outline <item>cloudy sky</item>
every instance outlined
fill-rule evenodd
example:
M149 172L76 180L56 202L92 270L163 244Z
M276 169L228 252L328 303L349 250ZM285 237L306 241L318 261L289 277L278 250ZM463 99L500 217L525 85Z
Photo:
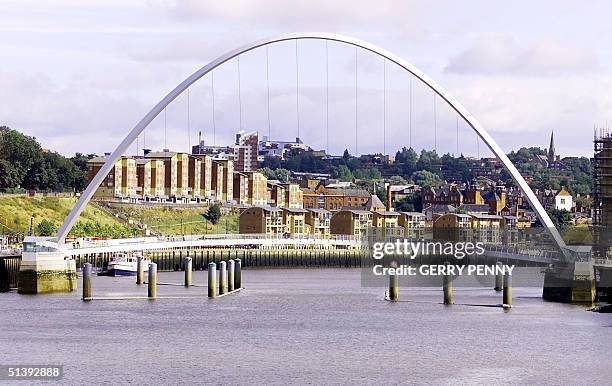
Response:
M387 49L413 63L453 94L484 126L506 151L523 146L547 146L552 129L560 155L591 155L593 128L612 124L612 24L608 21L612 8L606 1L504 1L376 1L303 1L58 0L54 1L0 0L0 53L0 122L38 138L43 146L69 155L77 151L89 153L111 151L146 112L183 79L221 54L251 41L288 32L309 31L333 32L360 38ZM184 149L201 132L206 143L227 144L240 127L287 141L297 135L298 121L302 139L313 146L339 153L345 148L361 153L379 151L393 152L399 147L412 144L416 149L437 147L440 152L486 155L485 148L443 102L435 99L431 91L414 80L408 74L372 54L333 42L299 41L296 53L295 42L280 43L248 53L240 58L240 77L236 59L214 70L214 86L210 74L198 81L186 95L180 97L152 123L138 143L142 147Z

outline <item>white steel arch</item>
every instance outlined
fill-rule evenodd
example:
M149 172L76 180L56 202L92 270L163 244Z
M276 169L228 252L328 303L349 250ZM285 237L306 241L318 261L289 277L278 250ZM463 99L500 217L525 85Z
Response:
M64 240L106 175L110 172L115 162L123 155L138 136L153 120L169 104L196 81L220 65L235 57L259 47L279 42L297 39L315 39L345 43L361 48L381 56L401 67L420 80L451 106L469 125L504 165L520 188L525 194L529 202L543 226L547 228L558 247L563 250L565 244L550 218L533 192L519 172L499 146L474 116L449 93L432 79L409 62L394 54L373 44L354 38L336 34L316 32L307 32L303 33L291 33L272 38L263 39L243 46L225 53L198 70L173 89L142 118L113 152L89 184L57 232L56 241L61 244Z

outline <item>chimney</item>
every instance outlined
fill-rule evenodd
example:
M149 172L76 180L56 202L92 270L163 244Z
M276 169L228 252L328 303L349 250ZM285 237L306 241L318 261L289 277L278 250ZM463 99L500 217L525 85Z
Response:
M144 149L143 148L144 156L146 156L153 150L149 149Z
M386 198L387 198L386 209L387 211L391 211L392 210L391 203L391 184L389 184L387 185Z

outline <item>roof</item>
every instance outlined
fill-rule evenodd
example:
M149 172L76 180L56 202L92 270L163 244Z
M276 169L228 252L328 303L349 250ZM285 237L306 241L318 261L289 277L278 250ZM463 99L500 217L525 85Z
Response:
M342 211L350 212L354 214L359 214L357 215L366 214L371 214L371 212L367 210L353 209L345 209L337 212L335 213L344 212Z
M497 219L501 220L502 218L501 216L488 214L472 214L472 216L478 219Z
M489 205L485 204L463 204L459 206L458 205L457 210L463 210L467 212L483 212L488 213L490 208Z
M144 156L147 158L169 158L173 157L178 154L175 152L151 152L147 154Z
M557 193L557 196L571 196L571 194L564 189L566 188L562 187L561 188Z
M292 213L307 213L308 211L306 209L296 208L280 208L284 211Z
M375 212L376 215L389 216L399 216L400 214L399 212L389 211L386 211L382 212Z
M379 208L386 209L385 205L382 202L376 195L371 195L368 201L365 206L366 208L370 210L374 208Z
M331 213L328 210L320 208L310 208L306 210L315 213L323 213L321 214Z
M329 191L335 193L343 194L347 196L354 196L367 197L371 194L366 190L362 189L358 189L336 188L330 188Z
M401 214L412 216L426 217L424 216L426 215L420 212L401 212Z
M143 165L147 163L149 163L153 160L149 159L145 159L139 158L140 159L136 159L136 164L139 165Z
M426 211L431 210L436 213L452 213L456 211L456 209L453 205L433 204L424 209Z

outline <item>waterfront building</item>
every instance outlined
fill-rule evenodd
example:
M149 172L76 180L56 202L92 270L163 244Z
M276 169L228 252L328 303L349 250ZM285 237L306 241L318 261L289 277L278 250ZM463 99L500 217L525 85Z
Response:
M303 198L303 193L298 184L290 183L283 184L285 193L285 206L289 208L294 208L299 209L304 207Z
M344 209L363 209L372 195L366 190L362 189L352 189L336 188L332 189L328 188L321 183L314 189L302 188L303 196L303 208L318 208L332 211Z
M140 197L148 200L152 196L151 191L151 181L152 183L151 167L152 159L135 159L136 167L136 173L137 179L136 190L136 194Z
M471 214L472 242L477 242L497 244L501 243L501 231L504 219L501 216L488 214Z
M135 199L137 182L136 179L136 164L134 159L123 155L115 164L94 194L94 198L103 199L112 199L116 198L125 199ZM88 161L88 180L91 181L101 168L111 154L108 154L103 157L94 157Z
M306 218L307 210L303 209L291 208L282 208L283 221L285 228L285 233L292 237L296 237L303 236L308 234L309 229L306 225Z
M267 196L267 179L262 173L253 171L243 173L248 177L248 204L255 206L266 206L268 201Z
M164 162L160 160L150 159L151 181L151 194L152 198L157 199L165 199L164 188L164 175L165 177Z
M420 239L424 237L425 223L426 218L425 214L418 212L400 212L400 215L398 219L398 226L405 228L404 229L404 237L411 239Z
M191 194L194 198L198 198L202 195L201 184L201 161L198 157L192 156L188 156L188 187Z
M222 170L221 183L221 200L228 202L233 201L233 184L234 166L234 162L230 160L216 160L223 166Z
M216 160L216 159L212 161L211 186L211 191L213 200L222 201L223 199L223 178L224 174L223 170L224 166L221 160Z
M209 155L197 155L200 161L200 195L208 198L212 198L212 157Z
M340 210L333 214L330 221L330 233L336 235L349 235L364 238L370 234L370 230L372 226L372 213L365 210L350 209L348 210Z
M145 154L145 158L150 159L159 160L163 162L164 168L164 196L171 198L175 198L182 194L182 187L179 191L178 185L179 169L178 164L179 158L183 159L182 155L175 152L171 152L167 149L161 152L150 152ZM183 163L181 163L181 172L183 169Z
M449 213L440 216L435 219L433 223L433 238L439 240L461 242L465 242L472 241L472 234L471 230L472 224L471 215L454 213Z
M309 233L320 237L327 238L330 236L330 226L331 212L324 209L312 208L307 210L306 216L305 218L306 224L309 228L308 234Z
M400 213L392 211L372 211L372 225L375 239L381 241L388 241L403 237L404 237L404 228L399 226L399 222Z
M424 208L423 212L426 217L426 221L434 221L438 216L442 215L456 212L456 208L452 205L443 205L437 204L435 205L430 205Z
M239 234L257 234L280 235L284 234L285 228L283 221L283 217L282 210L279 208L263 206L254 206L243 210L239 217Z
M248 178L246 174L238 172L234 172L233 181L233 199L237 205L247 205L249 197L248 184Z
M277 180L267 180L267 194L268 200L267 198L268 205L278 207L284 207L286 203L285 200L285 187Z

